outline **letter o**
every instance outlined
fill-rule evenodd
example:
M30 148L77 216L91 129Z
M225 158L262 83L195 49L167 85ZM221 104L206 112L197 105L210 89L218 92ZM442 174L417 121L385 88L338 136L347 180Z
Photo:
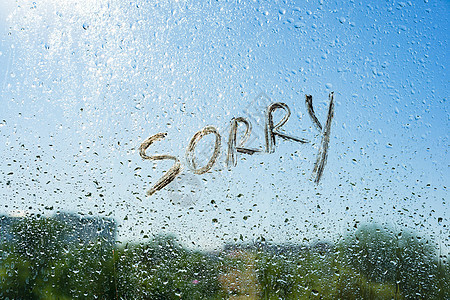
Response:
M212 126L205 126L201 131L196 132L190 141L187 147L186 154L186 159L188 167L196 174L203 174L210 170L214 164L220 152L221 141L221 137L216 128ZM195 161L195 155L194 151L197 144L202 138L209 134L214 134L216 139L215 138L215 143L213 155L205 166L200 168L196 168Z

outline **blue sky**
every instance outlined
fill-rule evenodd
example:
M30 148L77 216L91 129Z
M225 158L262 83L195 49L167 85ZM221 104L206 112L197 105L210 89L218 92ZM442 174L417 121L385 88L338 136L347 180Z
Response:
M376 222L399 228L409 228L433 238L445 249L449 248L448 191L448 67L449 3L445 1L403 2L355 2L336 3L327 1L252 3L210 1L204 4L186 1L160 3L105 1L47 1L41 3L6 1L1 9L0 46L1 128L1 198L0 212L8 213L14 210L50 213L61 210L113 217L120 223L119 234L122 240L136 239L159 232L173 233L192 246L213 248L242 235L247 241L261 236L277 241L311 241L338 236L350 230L356 222ZM261 94L289 105L292 114L284 129L290 134L310 139L312 143L304 145L280 140L275 153L250 156L240 155L237 167L227 171L224 164L230 118L249 114L255 120L263 121L265 104L257 100ZM216 126L223 138L221 156L210 173L195 176L186 166L182 176L164 190L148 198L144 194L172 163L141 161L137 149L145 138L159 132L168 132L168 138L149 147L149 153L168 153L178 156L184 165L185 149L194 133L207 125ZM312 94L318 117L324 124L330 91L335 91L336 104L327 165L322 182L317 186L309 179L321 139L308 117L304 103L304 94ZM261 123L254 123L253 148L264 145ZM213 138L208 135L198 147L210 149Z

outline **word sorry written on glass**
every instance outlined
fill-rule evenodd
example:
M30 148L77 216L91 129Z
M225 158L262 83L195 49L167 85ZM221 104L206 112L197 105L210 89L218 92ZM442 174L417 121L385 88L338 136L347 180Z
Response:
M221 137L215 126L207 126L194 134L187 147L186 154L186 161L190 169L196 174L203 174L209 171L215 163L219 155L221 146ZM281 128L288 120L291 113L287 104L279 102L268 105L265 116L265 153L274 153L277 137L302 143L308 143L308 140L291 136L281 132ZM319 184L326 163L330 137L331 124L334 113L334 100L333 93L330 93L327 119L324 128L316 116L313 108L312 95L306 95L305 105L315 127L322 133L322 140L312 174L314 181ZM231 124L228 142L228 151L226 161L228 167L236 166L237 162L237 153L251 155L255 153L264 151L259 149L245 148L244 146L251 134L251 123L246 119L241 117L231 119ZM147 156L146 151L151 144L166 137L167 133L158 133L144 140L138 149L141 157L146 160L173 160L174 164L151 188L146 194L149 196L162 189L175 179L182 171L183 167L180 161L177 157L168 154ZM195 147L202 138L209 134L215 135L215 141L214 150L207 164L201 167L196 165L194 156ZM282 119L276 124L273 123L273 112L279 109L284 110L285 113ZM237 144L237 130L239 123L245 125L245 133Z

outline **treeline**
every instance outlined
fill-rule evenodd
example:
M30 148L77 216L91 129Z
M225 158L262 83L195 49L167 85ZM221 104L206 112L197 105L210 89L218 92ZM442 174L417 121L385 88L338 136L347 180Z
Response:
M276 254L270 254L266 251L257 251L255 259L258 263L258 281L260 282L262 299L308 299L312 298L323 299L450 299L450 271L449 264L450 260L446 257L439 257L437 246L408 231L396 232L374 225L364 225L353 233L346 236L334 245L327 244L304 251Z
M0 247L0 299L238 299L241 295L255 299L450 299L449 288L450 276L448 258L439 256L436 245L410 232L394 231L372 225L363 226L334 243L323 243L311 245L274 245L261 240L254 243L226 245L220 253L210 253L188 250L170 236L156 236L150 241L139 244L112 244L101 238L89 242L67 243L67 225L53 218L22 218L12 225L13 236L8 239L3 238Z

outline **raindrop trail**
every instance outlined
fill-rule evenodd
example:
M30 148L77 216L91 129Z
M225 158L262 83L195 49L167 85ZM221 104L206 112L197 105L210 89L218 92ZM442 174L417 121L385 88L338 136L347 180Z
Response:
M9 57L6 68L4 77L3 84L1 92L1 97L3 98L5 90L6 85L8 80L8 74L15 60L15 50L13 47L12 49L7 52L11 51L13 53L9 55Z

